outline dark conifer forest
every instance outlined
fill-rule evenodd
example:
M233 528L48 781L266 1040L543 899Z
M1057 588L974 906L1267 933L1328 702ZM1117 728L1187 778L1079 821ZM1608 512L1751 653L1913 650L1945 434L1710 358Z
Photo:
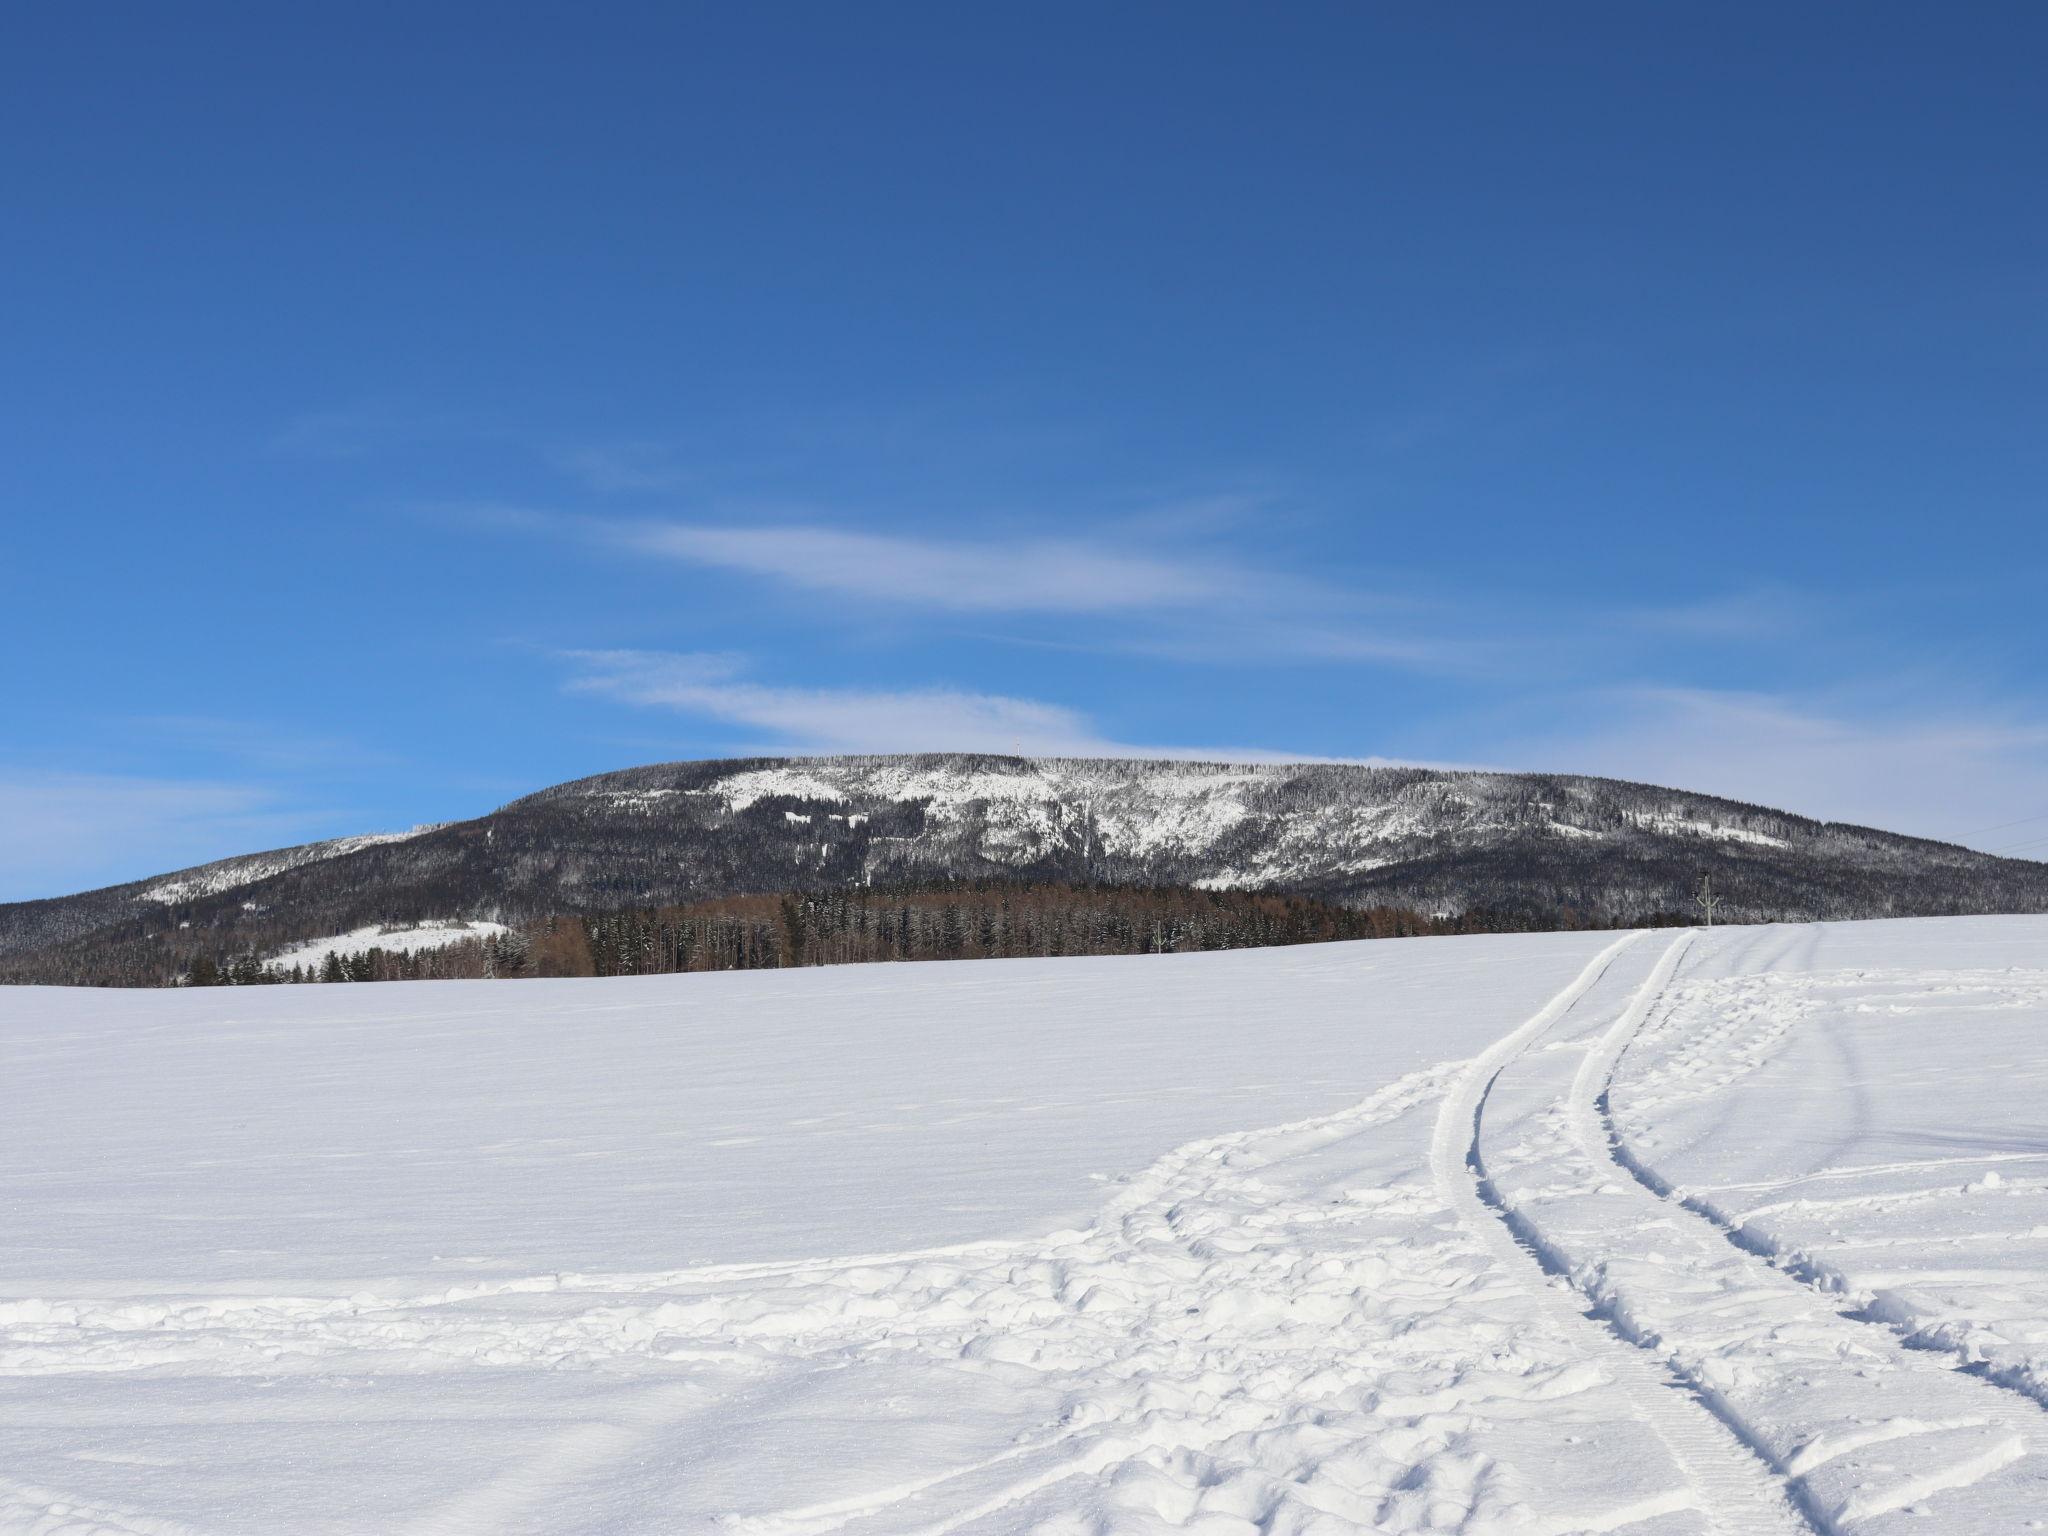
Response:
M1440 918L1393 907L1346 908L1314 898L1281 894L1102 885L951 881L931 885L731 897L683 905L591 915L553 915L502 933L486 933L411 952L367 939L357 948L331 951L311 965L267 966L253 953L222 957L200 950L177 979L187 986L650 975L907 961L1183 953L1339 941L1588 927L1580 913L1542 916L1476 910ZM1653 914L1650 925L1680 924L1682 914Z

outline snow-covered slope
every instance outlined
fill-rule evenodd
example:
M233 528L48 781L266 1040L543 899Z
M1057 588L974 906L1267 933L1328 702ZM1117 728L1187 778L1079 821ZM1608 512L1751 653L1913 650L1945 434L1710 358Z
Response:
M425 824L403 832L358 835L218 861L153 881L136 894L138 900L167 905L190 902L201 897L239 889L304 865L345 856L364 848L407 841L439 829L439 824Z
M2048 1487L2048 1418L2032 1391L2048 1336L2038 1104L2048 1084L2048 919L2020 918L1672 933L1425 940L1143 959L1000 962L577 982L125 993L23 988L0 994L0 1068L15 1092L0 1134L14 1239L0 1255L0 1531L727 1532L774 1536L1123 1532L1821 1533L1984 1535L2029 1529Z

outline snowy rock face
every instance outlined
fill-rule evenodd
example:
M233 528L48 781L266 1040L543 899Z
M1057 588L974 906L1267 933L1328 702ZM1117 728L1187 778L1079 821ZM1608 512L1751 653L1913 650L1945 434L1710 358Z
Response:
M1210 887L1317 886L1397 862L1528 834L1605 840L1640 835L1787 847L1786 816L1680 794L1659 805L1618 800L1603 781L1537 781L1512 774L1449 774L1403 769L1096 760L885 757L818 759L732 767L706 776L692 771L727 765L677 765L604 776L545 792L520 806L581 801L652 820L676 815L685 796L696 812L738 816L768 804L790 819L815 813L842 822L915 818L916 831L871 841L868 872L965 857L1016 868L1080 863L1110 878L1175 878ZM1543 800L1532 789L1541 782L1560 798Z
M1491 904L1633 917L1684 906L1700 869L1736 869L1727 916L1839 916L2048 906L2048 869L1701 795L1594 778L1354 766L916 756L827 758L663 765L574 782L515 803L506 811L636 825L653 837L679 825L725 829L728 844L768 858L772 817L803 842L783 870L782 884L1016 874L1232 888L1280 889L1453 912ZM1880 890L1875 882L1911 871L1914 882Z

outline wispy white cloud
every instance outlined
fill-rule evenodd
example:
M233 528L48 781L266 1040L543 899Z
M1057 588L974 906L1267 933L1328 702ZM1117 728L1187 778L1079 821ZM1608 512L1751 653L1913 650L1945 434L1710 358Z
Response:
M727 653L678 653L629 650L585 650L564 654L578 672L567 685L571 690L638 706L662 708L771 734L763 750L827 753L936 751L1010 753L1039 756L1145 756L1238 761L1305 761L1304 755L1238 747L1164 747L1121 742L1105 735L1080 711L1043 701L950 688L851 689L766 686L744 678L745 660Z
M1173 538L1077 539L1031 538L964 540L856 532L820 524L774 523L755 526L561 519L524 512L505 525L570 527L611 547L692 566L742 572L769 584L848 600L848 612L888 611L913 616L999 615L1096 621L1064 626L1056 641L1064 648L1206 663L1241 664L1258 661L1348 662L1438 672L1466 671L1498 660L1501 648L1481 639L1444 633L1427 604L1417 599L1351 590L1265 566L1217 547L1172 554ZM1022 634L1000 638L1028 644L1047 643L1045 634Z
M1638 628L1656 634L1706 643L1778 641L1813 625L1823 601L1814 594L1775 584L1747 588L1689 602L1627 610L1622 616Z
M1223 620L1212 624L1197 619L1152 625L1138 632L1070 643L1067 648L1217 665L1259 664L1281 661L1364 665L1440 675L1475 674L1508 666L1526 658L1532 641L1517 645L1489 638L1448 636L1436 633L1404 634L1394 627L1379 629L1295 620L1276 615L1253 622Z
M623 548L688 564L738 571L809 590L866 600L957 612L1102 613L1184 608L1237 600L1251 584L1270 580L1218 564L1135 552L1081 539L1030 539L979 542L865 533L808 525L732 526L658 522L604 525L606 537Z
M111 775L0 771L0 900L31 899L135 879L188 865L317 837L327 814L289 808L274 791L255 785Z
M1243 498L1215 498L1185 507L1195 526L1176 528L1147 516L1119 520L1112 535L962 539L854 530L819 521L712 522L599 518L501 502L435 503L434 513L495 534L569 538L599 551L754 578L765 588L810 598L801 611L810 621L904 625L944 623L956 639L962 618L1018 620L1017 632L972 631L976 639L1087 652L1236 666L1278 661L1366 665L1445 674L1501 667L1529 650L1479 632L1470 613L1412 590L1372 589L1264 564L1223 542L1217 528L1243 516ZM629 480L638 473L629 459L618 471Z
M774 687L743 680L735 657L631 651L583 651L569 657L584 670L569 687L635 705L661 707L767 732L802 750L829 752L945 750L1069 754L1101 753L1113 749L1076 711L1027 699L949 689L868 690Z
M677 490L697 478L686 468L676 449L665 443L645 441L626 441L582 445L558 450L548 456L555 467L596 492L610 494Z

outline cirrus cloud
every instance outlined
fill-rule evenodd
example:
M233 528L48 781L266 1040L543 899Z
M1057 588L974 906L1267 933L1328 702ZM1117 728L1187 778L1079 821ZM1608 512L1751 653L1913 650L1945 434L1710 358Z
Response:
M944 687L878 689L771 686L747 680L745 659L730 653L683 653L634 650L580 650L561 653L578 671L567 683L568 690L637 706L659 708L770 733L766 750L805 753L977 752L1062 757L1143 757L1242 762L1331 761L1317 756L1247 748L1139 745L1105 737L1079 710L1031 699ZM1379 763L1387 759L1346 759Z
M979 542L865 533L811 525L731 526L656 522L607 525L609 539L623 548L688 564L745 572L807 589L869 600L964 612L1087 613L1183 608L1226 600L1242 584L1221 567L1124 551L1095 542L1061 539Z

